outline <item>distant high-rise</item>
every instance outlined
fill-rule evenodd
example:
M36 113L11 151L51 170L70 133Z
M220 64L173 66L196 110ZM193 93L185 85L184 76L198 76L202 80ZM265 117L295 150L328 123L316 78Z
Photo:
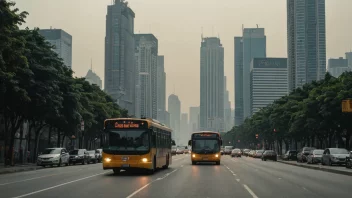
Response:
M264 28L245 28L244 27L242 41L243 39L243 113L244 119L250 116L251 116L250 97L250 81L251 83L250 74L250 65L251 61L255 58L265 58L266 56L266 37L264 32Z
M251 64L251 82L250 91L251 113L252 115L268 105L273 103L276 100L288 94L287 58L254 58Z
M177 95L171 94L168 98L168 111L170 115L170 126L173 130L172 135L172 140L173 138L176 142L177 145L180 141L180 127L181 109L181 103Z
M87 81L91 84L96 84L101 90L102 88L102 81L98 75L91 70L93 69L88 70L88 71L85 77L86 81Z
M345 54L346 56L347 61L348 59L348 67L351 67L352 69L352 52L346 52Z
M234 90L235 96L235 125L238 126L242 124L244 120L243 95L243 42L242 37L235 37L234 40L234 47L235 47L234 51L234 55L235 61L234 59L235 69L234 68L235 75L234 73L235 79L234 78L235 83L235 92Z
M139 71L139 80L140 98L139 96L140 109L139 109L141 117L149 117L157 120L157 111L158 113L157 104L158 91L157 86L157 73L158 45L158 41L156 37L152 34L135 34L135 56L136 70Z
M193 132L199 131L199 121L200 107L190 107L189 112L190 112L189 121L190 127L190 131Z
M157 61L157 105L158 113L157 118L160 122L164 123L166 122L165 118L167 117L165 116L166 110L166 75L164 67L164 56L158 56Z
M106 92L113 97L114 100L123 108L127 110L130 115L136 115L136 106L135 102L136 96L136 76L135 61L134 56L135 52L134 33L134 23L135 13L129 8L127 3L122 0L115 0L113 5L109 5L107 8L106 23L105 50L105 80L104 87Z
M334 59L332 58L328 60L328 72L333 76L337 78L338 77L343 73L347 71L351 71L352 68L348 66L348 59L344 59L341 57L337 59Z
M188 115L187 113L183 113L181 114L181 118L180 125L181 123L180 129L181 127L180 134L180 140L179 144L182 145L186 145L188 144L188 140L189 140L191 136L190 137L189 130Z
M63 30L61 29L43 29L39 30L39 32L49 43L55 47L53 50L54 51L59 55L59 57L63 59L64 64L68 67L72 69L72 36Z
M224 131L229 131L233 126L232 120L233 120L231 116L231 102L229 100L229 91L227 89L227 85L226 76L224 76L224 108Z
M221 43L219 38L211 37L209 38L202 38L201 46L200 50L201 52L200 59L200 130L224 131L224 49Z
M325 0L287 0L287 41L288 63L288 67L289 91L315 80L323 79L326 72L326 33L325 10Z

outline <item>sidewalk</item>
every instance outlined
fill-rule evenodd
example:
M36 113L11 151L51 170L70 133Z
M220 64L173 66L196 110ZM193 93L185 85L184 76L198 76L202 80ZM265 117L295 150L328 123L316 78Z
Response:
M302 167L311 169L323 171L328 172L335 173L339 174L352 176L352 169L348 169L344 166L335 166L337 165L331 166L324 166L320 164L315 164L299 163L295 161L288 161L278 160L278 162L290 165Z
M5 168L4 164L0 164L0 174L12 173L25 171L29 171L34 170L41 169L44 167L38 166L35 164L17 164L14 166L6 166Z

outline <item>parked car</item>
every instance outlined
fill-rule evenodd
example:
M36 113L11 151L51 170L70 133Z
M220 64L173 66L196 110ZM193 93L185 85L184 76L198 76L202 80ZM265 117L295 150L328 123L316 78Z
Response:
M314 149L316 150L311 150L308 156L307 157L307 163L310 164L321 163L322 156L324 152L324 150L320 149Z
M54 165L60 166L64 163L67 167L69 164L69 154L66 150L65 148L47 148L38 156L37 161L37 165L45 167L47 165L53 166Z
M350 151L349 156L350 157L346 157L346 168L352 168L352 151Z
M331 166L335 164L346 164L346 158L350 156L350 154L346 149L342 148L326 148L324 152L322 158L322 165L329 165Z
M88 160L88 164L91 163L97 163L98 161L95 150L89 150L91 151L87 151L89 156Z
M102 162L102 149L96 149L96 157L99 163Z
M275 151L271 150L265 150L261 157L262 161L270 160L277 161L277 153Z
M243 151L243 155L248 157L250 150L251 149L244 149Z
M231 157L241 157L242 153L240 149L233 149L231 153Z
M307 156L310 154L308 153L312 150L314 150L317 148L311 147L304 147L298 151L297 156L297 162L307 162Z
M177 155L176 154L177 147L176 146L172 146L171 150L171 154L173 155Z
M69 164L73 164L74 165L79 163L83 165L87 164L88 162L89 155L88 154L86 150L87 149L77 149L70 151L70 155Z
M283 157L283 160L289 160L287 161L292 160L297 160L297 151L295 150L289 150L283 155L282 159Z

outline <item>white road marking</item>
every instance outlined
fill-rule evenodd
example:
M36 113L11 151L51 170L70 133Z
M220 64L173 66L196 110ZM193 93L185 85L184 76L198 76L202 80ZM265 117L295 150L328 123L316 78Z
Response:
M125 198L131 198L132 197L145 188L149 186L149 185L153 182L149 183L145 185L131 194L132 195L130 195Z
M171 174L178 170L179 169L176 169L172 171L171 172L164 175L164 177L158 178L155 180L154 180L138 189L139 190L134 191L133 193L126 197L127 198L131 198L135 195L141 191L145 188L152 184L153 183L157 181L161 180L165 178Z
M53 175L48 175L37 177L32 178L18 181L11 182L5 183L0 184L0 186L8 185L11 184L23 182L37 179L41 178L48 177L56 175L59 175L57 174L51 174Z
M240 179L236 179L237 182L240 182Z
M12 198L20 198L29 196L35 194L45 191L49 190L62 186L72 183L76 182L90 178L94 177L99 175L106 174L106 172L101 172L103 173L100 173L86 177L75 180L68 182L64 183L54 186L40 190L29 193L14 197Z
M234 176L237 176L235 175L237 174L233 173Z
M283 178L278 178L280 180Z
M179 166L181 167L185 166L183 165Z
M231 173L235 173L231 170L230 171Z
M244 184L244 188L251 194L253 198L258 198L256 195L248 186Z

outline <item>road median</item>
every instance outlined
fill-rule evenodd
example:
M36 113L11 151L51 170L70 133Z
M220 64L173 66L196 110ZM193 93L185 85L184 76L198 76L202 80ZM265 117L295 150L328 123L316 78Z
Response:
M352 176L352 171L351 169L347 169L343 167L331 167L319 165L313 165L300 163L289 161L278 160L279 163L287 164L289 165L301 167L310 169L319 170L321 171L333 173L345 175Z

